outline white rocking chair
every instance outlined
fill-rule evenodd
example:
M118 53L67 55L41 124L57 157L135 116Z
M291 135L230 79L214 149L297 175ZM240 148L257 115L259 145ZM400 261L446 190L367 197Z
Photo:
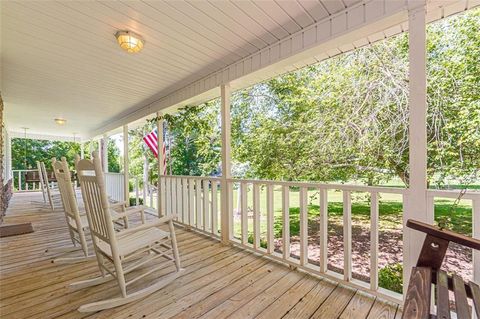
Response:
M88 229L88 222L85 214L81 215L78 206L71 179L71 174L64 156L60 161L58 161L54 158L52 158L52 166L57 182L64 210L66 221L73 246L67 246L49 249L47 249L47 252L72 252L77 251L80 249L83 251L83 256L75 257L67 257L57 258L52 260L53 263L76 263L94 259L96 255L88 255L88 245L86 239L86 232ZM80 247L76 245L80 243Z
M36 201L32 201L32 203L44 205L45 204L47 204L47 200L48 198L48 203L52 211L54 211L54 207L55 208L53 195L50 188L47 174L46 172L44 163L42 162L36 161L37 166L39 179L40 190L41 189L43 197L43 203Z
M80 212L78 205L77 200L71 179L71 174L65 157L62 157L61 162L57 161L56 158L52 158L52 166L56 179L65 214L66 220L73 246L65 246L46 249L46 252L67 253L77 251L80 249L83 251L84 256L74 257L64 257L53 259L52 262L61 264L82 262L95 259L95 255L88 255L88 245L86 239L86 233L88 230L88 221L85 212ZM123 214L121 215L115 211L111 214L117 225L128 228L128 217ZM122 212L126 211L124 203L119 202L110 204L116 209L118 209ZM123 225L118 221L123 219ZM76 245L80 243L80 248ZM141 219L144 220L144 215Z
M105 181L100 161L96 153L93 161L81 160L76 163L76 168L81 188L97 261L101 273L100 277L70 284L70 288L83 288L98 285L115 279L117 281L121 296L84 305L79 308L79 312L91 312L115 307L135 301L159 290L171 282L179 276L180 268L180 263L173 223L173 216L164 217L138 226L115 232L111 214L112 209L109 204L105 186ZM162 256L175 264L176 270L150 286L133 292L127 292L127 287L131 284L161 268L165 267L164 262L139 275L133 271ZM144 207L130 208L125 214L131 211L145 210ZM168 225L168 232L157 228L163 225ZM126 275L133 276L127 281Z

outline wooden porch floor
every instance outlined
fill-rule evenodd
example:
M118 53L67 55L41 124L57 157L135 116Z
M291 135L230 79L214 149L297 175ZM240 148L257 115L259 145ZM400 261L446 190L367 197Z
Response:
M64 245L70 242L62 212L58 210L54 213L31 201L41 201L40 193L22 193L13 195L4 223L33 222L35 233L0 239L0 318L218 318L356 318L400 318L401 314L396 304L390 303L330 281L318 279L234 247L223 246L216 241L190 231L177 228L177 235L184 272L181 277L163 289L138 302L96 313L79 313L76 309L82 304L99 300L118 294L118 287L110 283L73 292L66 288L68 283L96 276L98 269L95 261L72 265L60 265L51 263L51 256L44 254L45 248ZM170 272L173 267L164 271Z

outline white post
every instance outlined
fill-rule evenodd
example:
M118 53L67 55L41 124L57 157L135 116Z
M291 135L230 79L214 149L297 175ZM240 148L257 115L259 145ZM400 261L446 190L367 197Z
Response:
M433 224L433 216L428 216L427 209L427 145L426 118L427 114L426 93L426 23L425 18L426 12L425 1L419 1L409 0L409 107L410 111L409 124L409 188L404 205L403 225L404 229L404 293L407 289L411 270L418 258L423 240L425 236L419 232L406 228L406 222L409 218Z
M135 201L137 207L139 204L139 185L138 176L133 177L135 178Z
M230 210L231 202L230 192L231 185L227 181L231 176L231 135L230 100L230 84L223 84L221 87L221 127L222 147L221 151L222 159L221 197L221 231L222 243L227 244L230 242L232 225L232 218Z
M123 128L123 158L124 164L123 162L124 172L124 199L127 204L128 207L129 205L129 197L130 199L129 192L129 163L128 142L128 125L124 125Z
M84 159L84 143L82 143L84 142L80 143L80 155L81 159Z
M163 152L164 137L163 134L163 124L162 113L158 112L156 113L157 119L157 150L158 154L157 161L158 174L157 189L157 208L158 216L162 218L163 214L162 206L164 199L163 200L162 178L164 171L165 167L165 163L164 159L165 155Z
M107 173L108 171L108 135L106 134L104 134L102 139L101 142L101 147L102 145L101 152L101 157L102 161L103 171Z
M148 158L146 154L144 154L143 173L143 205L147 206L147 201L148 185L148 181L149 165Z
M92 140L90 140L89 145L89 149L88 158L90 159L92 158L92 154L94 150L94 146L93 145L94 141Z

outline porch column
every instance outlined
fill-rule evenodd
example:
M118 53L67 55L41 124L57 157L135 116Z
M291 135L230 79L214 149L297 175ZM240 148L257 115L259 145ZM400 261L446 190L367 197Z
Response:
M230 97L231 93L229 84L223 84L221 87L221 130L222 144L221 151L222 161L221 168L222 172L221 183L221 235L223 244L227 244L230 242L232 231L232 217L230 208L232 200L232 193L231 184L226 180L231 178L231 126L230 103Z
M413 230L406 228L406 222L409 218L433 224L433 214L428 214L427 208L427 129L426 76L426 23L425 18L426 12L425 1L410 1L409 3L409 108L410 112L409 121L409 187L404 206L403 224L404 228L404 292L407 289L412 266L416 264L425 235Z
M157 187L157 210L159 217L163 217L164 207L161 205L164 205L163 183L162 176L164 175L165 167L165 155L163 152L163 146L164 142L163 129L164 120L163 120L161 111L156 113L157 119L157 154L158 152L157 161L158 176Z
M80 155L81 159L84 159L84 154L85 156L84 151L84 144L82 141L80 144Z
M108 135L106 134L104 134L101 140L101 152L102 166L105 173L109 172L108 171Z
M129 201L129 163L128 142L128 125L124 125L123 128L123 160L124 186L124 202L125 200L127 206L130 206Z
M94 150L94 146L93 145L94 141L92 140L90 140L89 143L89 149L88 158L90 159L92 158L92 154Z

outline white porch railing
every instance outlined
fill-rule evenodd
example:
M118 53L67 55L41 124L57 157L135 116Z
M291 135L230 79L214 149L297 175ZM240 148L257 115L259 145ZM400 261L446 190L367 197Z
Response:
M229 203L228 215L231 222L229 226L230 242L234 244L272 258L308 272L332 279L396 302L402 301L402 295L379 287L379 205L380 195L396 193L404 204L410 190L401 188L312 183L308 182L290 182L259 180L227 179ZM222 214L220 210L221 179L213 177L175 176L162 176L161 181L162 210L166 215L177 214L177 222L219 239ZM352 277L352 268L358 266L352 258L352 196L355 192L367 195L370 202L370 236L369 283ZM328 213L329 191L341 192L343 239L343 275L328 268L328 228L329 218ZM318 222L319 245L319 260L314 262L308 256L309 237L308 226L312 221L308 215L309 197L313 190L318 194L318 219L312 222ZM480 239L480 192L469 191L461 199L472 201L473 235ZM428 190L428 214L434 219L434 198L457 198L460 191L446 191ZM290 208L299 208L298 222L299 226L299 235L292 237L290 233L290 227L292 215ZM480 255L475 251L473 260L474 264L474 276L478 281L480 273ZM281 225L281 238L275 238L275 224ZM291 241L293 237L298 248L295 254L291 252ZM293 197L298 195L298 204L293 204ZM281 215L274 212L281 211ZM403 256L409 253L404 251Z
M471 203L472 213L471 215L472 217L471 223L472 227L472 237L480 239L480 191L467 191L460 197L464 201L468 201ZM433 221L434 217L435 203L435 199L457 199L459 196L460 190L427 190L427 203L428 215ZM476 250L472 250L473 266L473 281L478 282L480 281L480 252Z
M38 170L36 169L29 169L25 170L12 170L12 174L13 186L14 191L36 191L40 190L40 186L39 182L29 182L25 181L25 174L28 172L38 172Z
M214 237L219 238L220 200L220 178L212 177L178 176L166 176L161 178L162 211L167 215L177 214L177 222L200 231Z
M124 188L124 174L122 173L105 173L105 180L107 193L110 198L116 201L124 201L125 199Z

